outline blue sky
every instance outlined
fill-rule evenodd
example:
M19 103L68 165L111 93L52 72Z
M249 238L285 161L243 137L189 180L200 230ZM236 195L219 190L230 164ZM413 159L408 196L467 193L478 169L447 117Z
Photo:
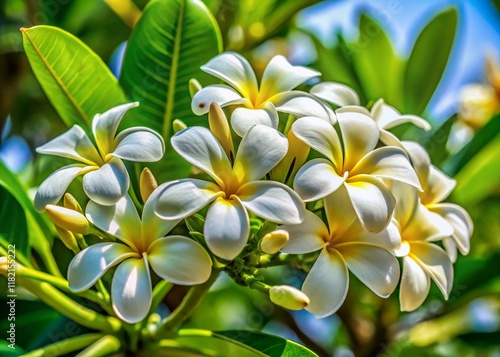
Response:
M490 51L498 60L500 56L500 17L490 0L439 0L427 1L405 0L334 0L324 2L303 11L298 21L299 26L310 30L317 34L320 38L328 42L329 35L340 29L347 37L353 39L357 36L358 11L362 9L368 12L384 26L394 44L397 52L403 56L407 56L418 34L433 15L450 6L456 6L459 11L459 28L457 34L456 41L448 67L437 93L430 105L430 115L443 120L448 116L453 113L456 107L459 90L465 84L482 80L485 54Z

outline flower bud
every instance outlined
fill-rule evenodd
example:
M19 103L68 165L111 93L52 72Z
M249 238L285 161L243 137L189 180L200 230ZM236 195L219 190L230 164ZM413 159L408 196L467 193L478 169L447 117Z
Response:
M81 213L77 211L63 207L55 205L47 205L46 210L47 214L54 224L59 227L71 232L83 234L88 234L89 230L89 223L86 217Z
M179 119L175 119L172 124L174 133L178 133L178 132L183 130L187 128L187 126L183 121Z
M56 225L55 226L56 230L61 240L66 247L67 248L72 251L76 254L80 251L77 241L73 233Z
M273 286L269 292L270 296L270 300L275 304L291 310L300 310L308 306L310 301L306 294L299 290L293 287L285 285L278 286Z
M272 169L271 174L272 179L276 181L285 183L293 179L300 167L305 163L310 150L306 144L296 137L292 130L290 130L287 135L288 142L289 144L287 153L283 159Z
M63 203L64 207L65 207L72 210L77 211L83 214L83 211L80 205L73 195L69 194L71 193L66 193L64 196L64 201Z
M224 112L220 106L216 103L212 102L209 110L208 117L209 127L211 131L217 139L230 159L232 158L233 144L232 138L228 121Z
M191 98L194 97L195 94L202 89L202 87L198 80L197 80L193 78L189 82L189 90Z
M269 254L273 254L278 252L282 248L286 245L289 239L289 235L287 231L283 230L277 230L264 235L260 243L260 248L262 252Z
M140 191L143 202L146 202L149 197L151 194L158 186L157 182L154 176L148 168L144 168L140 176Z

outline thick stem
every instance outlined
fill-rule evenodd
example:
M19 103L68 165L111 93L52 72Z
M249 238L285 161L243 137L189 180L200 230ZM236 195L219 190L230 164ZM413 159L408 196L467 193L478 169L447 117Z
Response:
M114 336L108 335L101 338L95 342L79 354L77 355L80 357L95 357L108 356L113 354L119 351L121 347L121 343L119 339Z
M170 291L173 288L174 284L164 280L161 280L155 287L153 291L153 294L151 307L149 313L150 314L156 311L156 310L165 297Z
M104 335L96 332L91 334L86 334L66 339L33 351L23 355L26 357L33 357L54 356L54 357L63 355L83 349L90 345L96 341Z
M219 274L220 270L213 270L211 275L205 283L191 287L191 288L179 306L166 318L162 321L158 329L157 336L159 338L166 337L169 333L178 329L191 315L196 306L199 304L212 285L216 280Z
M109 333L116 333L121 329L122 323L117 319L113 317L109 317L102 315L79 304L62 293L48 283L21 277L20 276L19 283L33 293L42 301L56 310L83 326Z

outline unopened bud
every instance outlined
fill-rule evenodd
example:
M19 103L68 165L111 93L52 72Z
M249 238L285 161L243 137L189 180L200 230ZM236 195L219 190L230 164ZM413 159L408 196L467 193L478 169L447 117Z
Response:
M272 254L276 253L288 243L289 239L289 235L287 231L283 230L277 230L264 235L260 243L260 247L261 251L268 254Z
M223 148L230 159L231 159L233 149L233 143L229 125L228 121L224 112L220 106L216 103L212 102L209 110L208 117L209 127L211 131L217 139Z
M76 254L80 251L77 241L74 234L71 232L56 225L55 226L56 230L61 240L66 247L67 248L72 251Z
M73 195L69 194L71 193L66 193L64 196L64 200L63 204L66 208L77 211L83 214L83 211L80 205Z
M189 82L189 92L191 97L193 97L196 93L202 89L202 87L198 80L197 80L193 78Z
M269 290L270 300L275 304L291 310L300 310L308 306L310 301L306 294L299 290L291 286L283 285L278 286L274 286Z
M152 173L148 168L144 168L140 176L140 191L143 202L146 202L149 197L154 190L158 187L157 181Z
M89 223L86 217L81 213L77 211L63 207L55 205L47 205L46 210L47 214L54 224L59 227L72 232L77 233L84 234L88 234L90 228Z
M187 128L187 126L183 121L179 119L175 119L172 124L174 133L177 133Z

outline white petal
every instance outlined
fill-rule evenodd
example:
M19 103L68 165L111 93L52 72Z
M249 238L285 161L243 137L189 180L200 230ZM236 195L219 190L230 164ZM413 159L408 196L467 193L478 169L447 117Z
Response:
M463 255L468 254L470 249L470 240L473 230L473 223L468 213L461 207L455 204L447 203L436 204L429 207L429 209L443 217L453 228L453 238L458 248Z
M278 114L274 106L271 102L267 102L263 109L252 109L241 107L235 109L231 115L231 125L236 134L242 137L247 133L252 126L260 124L276 129L277 129L279 121Z
M444 238L451 237L453 233L453 227L442 217L438 213L432 212L420 203L416 208L415 212L410 221L403 229L402 235L404 240L413 241L433 241L440 240Z
M408 154L412 164L418 177L422 187L425 189L427 184L428 177L431 164L430 158L426 150L419 144L415 142L411 141L403 141L402 143L405 149Z
M423 204L437 203L441 202L446 199L456 186L456 180L451 178L435 167L436 166L431 165L429 171L426 188L424 186L424 191L421 196L422 202Z
M138 101L133 103L129 103L117 106L101 114L97 114L93 119L92 125L92 129L97 146L103 157L112 151L113 147L113 143L117 129L123 117L129 109L139 106Z
M56 204L64 194L71 182L87 168L83 165L75 164L62 167L54 172L44 180L38 189L34 199L34 207L39 212L44 212L46 204Z
M327 196L339 188L345 180L345 178L338 175L330 162L324 159L313 159L305 164L297 173L293 185L294 189L306 203L308 202L317 200Z
M396 202L392 194L381 180L369 175L358 175L345 184L354 209L364 228L368 231L373 233L377 233L383 230L390 222Z
M294 66L289 63L286 58L280 55L277 55L272 58L265 69L262 79L260 88L259 99L264 100L275 94L291 90L310 79L322 75L318 72L303 66Z
M204 228L204 233L208 247L217 256L227 260L233 260L242 250L247 242L250 228L248 215L244 207L236 200L227 200L219 197L210 207L207 213Z
M370 112L367 108L357 105L348 105L335 109L335 113L339 114L340 113L357 113L365 115L369 117L371 117L371 113Z
M429 292L430 286L430 278L417 262L416 262L410 257L408 256L403 258L403 269L400 290L400 301L401 311L412 311L420 307L425 300Z
M380 129L379 136L380 134L380 141L387 146L392 146L404 149L404 147L400 140L395 135L388 131L384 129Z
M140 239L141 235L141 221L139 215L135 206L129 195L127 194L116 203L115 205L107 206L100 205L90 200L86 208L86 215L89 221L96 225L99 228L121 239L128 244L135 246L134 241Z
M295 135L299 139L315 150L324 155L334 164L334 166L340 169L342 168L342 149L339 137L337 133L331 124L323 120L312 117L305 117L299 119L294 122L291 129Z
M370 244L362 243L344 243L344 244L334 246L340 253L344 259L350 271L378 296L386 298L393 292L397 285L400 277L400 270L398 261L390 252L382 248Z
M414 215L419 206L419 197L417 189L415 187L399 182L394 181L390 183L390 189L392 193L396 200L396 205L394 211L394 217L397 221L402 230L406 227Z
M79 252L72 260L68 268L68 280L70 289L75 292L80 292L89 289L99 278L105 274L107 270L126 259L137 255L126 245L118 243L97 243Z
M426 130L430 130L431 128L430 124L422 118L415 115L409 115L407 114L403 115L393 107L388 105L384 103L383 99L379 99L371 108L372 116L377 123L380 128L389 129L401 124L406 123L411 123L421 128Z
M130 179L124 163L120 159L115 157L102 166L97 170L85 174L83 178L83 187L85 192L90 199L102 205L112 205L114 204L127 193L130 185Z
M112 279L111 294L113 310L121 319L129 323L137 323L144 319L147 315L151 306L152 300L152 286L148 263L145 256L143 259L132 258L126 260L119 265Z
M283 224L297 224L303 221L305 210L305 206L300 197L292 189L285 185L277 182L261 181L254 181L244 185L238 190L236 194L245 208L260 217L273 222Z
M344 170L349 171L355 166L358 161L368 153L374 149L379 139L379 130L376 124L369 116L355 112L337 112L337 118L341 131L342 138L344 145Z
M288 231L289 237L289 242L282 248L282 252L294 254L304 254L313 252L318 250L325 246L329 239L329 233L327 227L319 217L310 211L306 211L303 222L299 224L279 226L277 229Z
M102 159L95 147L83 129L79 125L75 125L67 131L41 146L36 149L37 152L41 154L55 155L72 159L82 162L89 165L98 165L102 163Z
M163 156L165 150L165 146L163 138L153 130L145 127L134 127L125 130L118 134L114 142L115 148L112 155L126 160L140 162L154 162L160 160Z
M162 218L169 220L183 219L191 215L201 209L221 195L220 188L216 185L210 182L196 179L183 179L162 184L154 209L155 213Z
M242 98L240 94L230 87L226 85L210 85L203 88L196 93L193 97L191 105L192 111L197 115L205 114L209 111L210 105L213 102L217 103L221 107L227 107L225 106L249 103L248 99Z
M155 212L155 207L157 203L160 196L164 189L169 183L164 183L156 188L151 194L145 203L142 214L142 234L145 239L153 240L157 238L163 237L167 234L179 223L180 219L171 220L163 219L158 216Z
M151 245L148 254L148 259L153 270L157 275L166 280L175 284L188 285L200 284L206 281L209 277L211 273L212 262L209 255L201 245L189 238L181 236L169 236L164 238L158 239Z
M201 67L202 70L228 83L240 92L244 97L249 98L256 95L258 91L257 79L252 68L246 59L238 53L230 52L225 52L213 58L207 63Z
M402 149L394 147L382 147L372 151L363 157L355 166L350 173L350 176L354 176L360 174L364 174L376 176L379 178L398 181L409 184L421 190L419 179L410 163L407 155Z
M275 167L287 153L288 147L288 141L284 135L272 128L262 125L255 125L245 135L242 140L237 152L233 168L232 179L232 184L243 184L250 181L259 180Z
M334 249L328 250L324 248L306 278L303 285L302 290L310 299L310 303L305 309L314 314L319 318L325 317L335 313L345 300L348 291L349 281L349 277L347 267L340 253Z
M411 242L411 249L410 254L432 278L446 299L447 300L453 284L453 267L449 257L443 249L434 244L422 242Z
M334 124L336 123L336 119L335 114L330 107L319 99L308 93L300 91L288 91L275 95L269 99L275 106L278 112L282 112L291 114L297 117L311 116L320 118Z
M311 88L310 93L320 98L337 106L341 107L351 105L359 105L360 103L359 97L355 91L350 87L340 83L330 82L324 82L316 85Z
M457 259L457 250L458 250L456 242L453 238L444 238L442 242L445 249L452 263L455 263Z
M355 212L350 198L345 185L340 185L340 187L332 193L328 195L324 198L324 207L330 234L334 237L341 237L353 224L353 222L356 218L356 212Z
M383 248L388 251L401 251L402 240L398 225L396 221L392 219L388 226L379 233L372 233L364 230L358 220L354 221L350 228L340 237L335 237L335 244L356 242L365 243Z
M221 186L224 180L228 178L231 172L231 166L228 158L223 148L211 131L202 127L189 127L175 134L171 139L171 143L174 149L187 161L208 174Z

